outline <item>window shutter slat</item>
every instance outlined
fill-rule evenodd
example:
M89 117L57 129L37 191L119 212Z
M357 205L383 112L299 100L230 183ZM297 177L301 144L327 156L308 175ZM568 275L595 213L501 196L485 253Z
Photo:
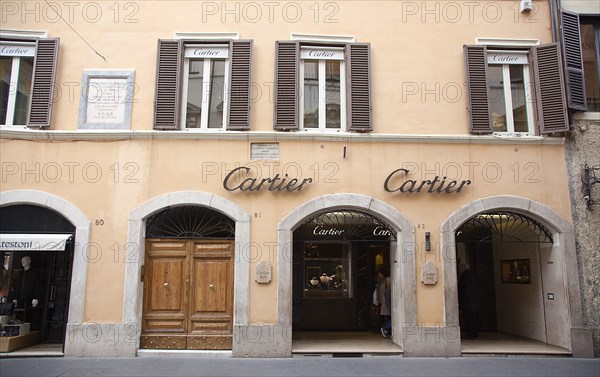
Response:
M570 109L583 111L587 111L584 71L582 56L579 15L577 14L563 11L561 16L562 26L562 33L563 57L566 69L566 80L567 104Z
M493 132L492 127L491 114L489 104L489 94L487 72L487 51L485 46L471 46L465 45L464 49L467 80L467 93L469 117L469 129L471 133L478 134L487 134Z
M32 93L28 123L28 127L39 127L44 128L50 126L56 69L58 52L59 39L39 39L36 44L36 52L32 82Z
M565 99L565 92L563 82L563 73L559 47L557 43L543 45L532 48L536 82L538 119L541 133L546 134L558 132L565 132L569 130L568 121L567 107Z
M230 75L229 108L227 127L228 130L249 130L250 108L251 74L252 41L231 41Z
M171 130L179 129L179 124L178 120L180 107L180 75L182 43L176 40L158 40L158 47L156 88L155 92L154 129Z
M372 119L371 86L370 61L370 44L349 44L347 47L346 57L347 65L347 116L348 130L351 131L365 132L373 130Z
M299 123L298 106L300 98L299 93L299 42L277 41L276 46L275 95L274 129L283 131L299 129Z

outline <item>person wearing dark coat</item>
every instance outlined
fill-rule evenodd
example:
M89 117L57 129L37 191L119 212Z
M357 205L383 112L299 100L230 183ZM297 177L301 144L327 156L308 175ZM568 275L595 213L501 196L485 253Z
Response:
M458 284L459 310L462 311L463 319L463 324L466 332L467 338L476 338L478 335L478 323L477 319L478 305L478 286L477 277L474 271L470 269L469 264L461 264L459 267L460 278Z

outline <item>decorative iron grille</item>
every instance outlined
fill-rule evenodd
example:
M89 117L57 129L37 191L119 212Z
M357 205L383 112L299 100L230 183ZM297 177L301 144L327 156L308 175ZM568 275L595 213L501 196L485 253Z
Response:
M473 217L463 224L456 232L456 242L530 242L553 243L552 235L550 231L537 221L519 213L504 211L493 211L481 213Z
M235 222L226 216L218 212L208 208L199 206L183 206L179 207L169 207L153 215L147 219L146 226L146 238L192 238L194 239L207 238L231 239L235 238Z
M317 226L332 227L344 228L344 233L340 236L330 235L320 238L324 239L364 240L396 240L396 233L392 227L380 219L370 214L355 210L338 210L333 211L317 213L307 218L297 230L300 233L306 233L306 229L312 229ZM375 230L379 235L375 237L374 232Z

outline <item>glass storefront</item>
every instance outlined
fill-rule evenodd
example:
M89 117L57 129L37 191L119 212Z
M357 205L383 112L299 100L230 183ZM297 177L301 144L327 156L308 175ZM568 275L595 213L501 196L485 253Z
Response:
M309 219L294 232L293 299L293 324L295 330L337 330L356 331L377 328L379 318L376 307L372 303L373 290L376 286L378 267L390 264L390 243L392 236L388 226L373 216L358 211L342 210L319 214Z

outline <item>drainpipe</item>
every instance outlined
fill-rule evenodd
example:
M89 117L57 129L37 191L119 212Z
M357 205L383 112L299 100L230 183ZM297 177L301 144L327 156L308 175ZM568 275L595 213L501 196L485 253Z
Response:
M552 41L561 44L560 31L560 19L561 5L560 0L549 0L551 20ZM561 47L562 50L562 44Z

